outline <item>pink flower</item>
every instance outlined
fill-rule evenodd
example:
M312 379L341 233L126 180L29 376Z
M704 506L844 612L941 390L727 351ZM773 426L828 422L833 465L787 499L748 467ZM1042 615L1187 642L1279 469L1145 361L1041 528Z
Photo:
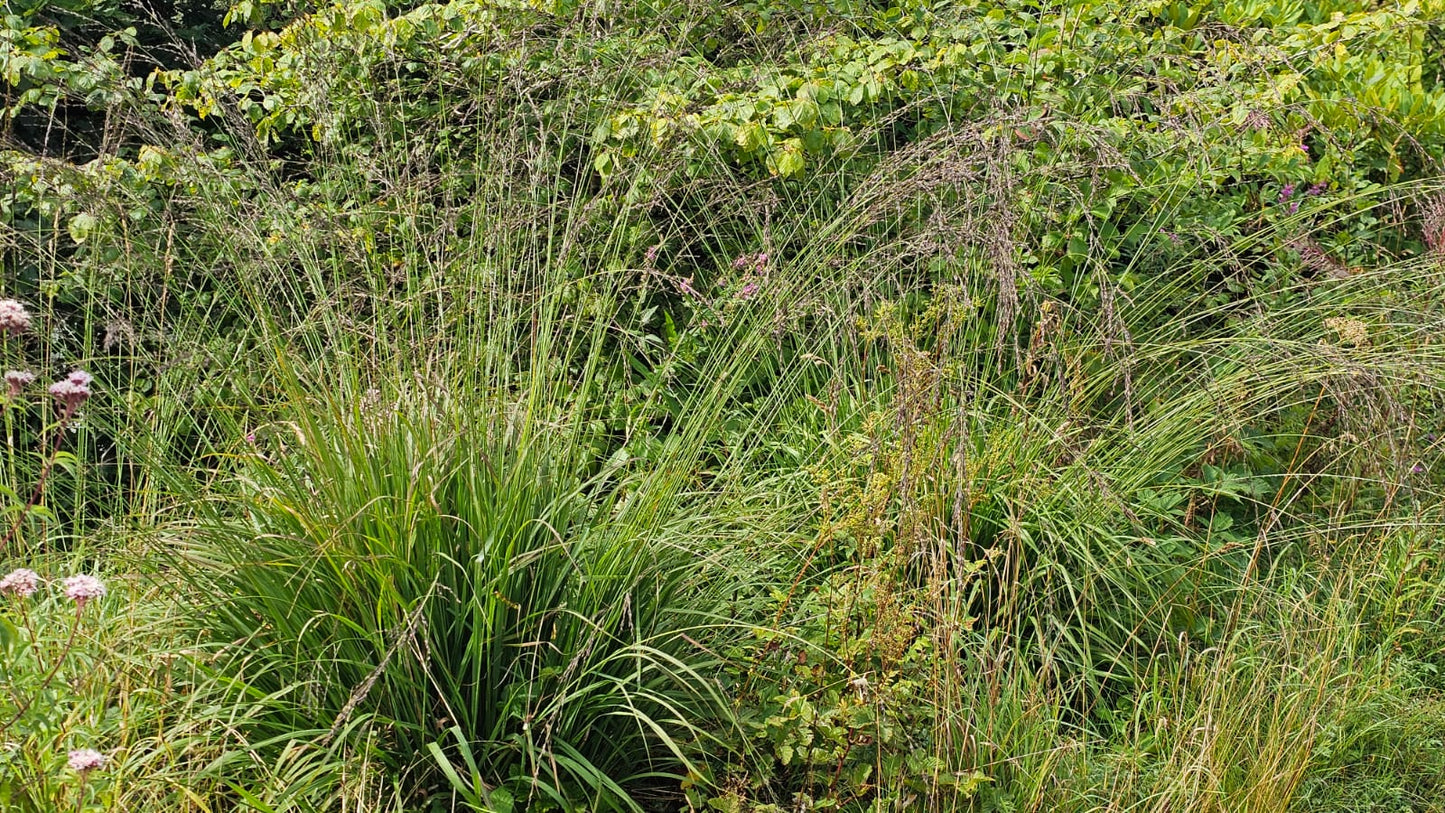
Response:
M34 374L27 371L10 370L4 373L4 379L9 388L8 394L10 398L18 397L26 386L33 382L35 378Z
M0 594L11 595L23 598L31 596L38 590L39 575L30 569L20 568L9 573L0 580Z
M78 749L69 751L68 765L73 770L83 775L93 770L102 768L108 763L105 755L92 749Z
M64 416L69 417L82 404L90 397L89 383L93 379L86 373L78 370L73 372L66 378L52 384L49 388L50 394L59 401L64 410Z
M88 600L102 598L106 593L106 588L100 580L88 575L82 574L66 578L63 582L66 597L76 602L78 608L82 608Z
M741 300L746 300L751 298L757 291L760 285L755 281L750 281L738 291L737 297Z
M12 299L2 299L0 303L0 335L16 336L22 334L30 327L31 317L29 313L21 303Z

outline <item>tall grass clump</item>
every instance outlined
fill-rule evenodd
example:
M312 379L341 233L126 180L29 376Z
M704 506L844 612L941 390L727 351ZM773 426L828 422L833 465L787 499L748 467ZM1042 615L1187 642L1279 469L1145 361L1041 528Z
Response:
M688 633L712 625L719 592L701 570L688 516L643 524L630 519L624 501L647 497L630 491L626 478L543 431L527 432L514 414L458 404L444 397L410 394L353 411L267 427L236 473L238 489L189 546L199 585L212 594L206 617L217 640L228 642L223 670L247 694L276 706L265 727L276 736L333 738L363 717L374 730L376 755L418 792L437 793L433 746L449 773L460 771L466 790L492 807L543 805L631 808L627 789L672 775L713 698L699 671L710 657Z

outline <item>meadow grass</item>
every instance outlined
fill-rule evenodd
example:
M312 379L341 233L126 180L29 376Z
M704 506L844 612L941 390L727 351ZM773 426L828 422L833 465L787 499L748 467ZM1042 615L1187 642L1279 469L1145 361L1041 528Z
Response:
M125 237L116 255L66 254L59 222L27 233L41 291L85 278L82 307L34 307L45 328L5 347L7 364L91 369L98 383L81 416L62 431L38 389L6 408L5 496L19 501L53 457L42 511L18 511L20 534L4 556L53 580L78 571L103 574L111 591L70 629L72 606L53 595L6 609L7 686L0 804L22 810L495 811L554 810L1431 811L1445 794L1439 508L1442 268L1438 256L1394 259L1338 276L1285 267L1296 222L1124 263L1140 277L1126 287L1105 271L1119 247L1094 245L1069 289L1051 292L1008 265L1016 234L994 228L1002 198L1034 191L996 178L985 197L954 194L941 180L975 168L954 132L859 167L849 155L784 185L723 168L696 180L666 151L599 179L578 164L578 130L640 62L598 60L544 102L517 88L439 86L433 118L400 117L408 65L384 64L397 81L361 89L345 129L306 147L304 173L273 159L236 112L218 108L213 128L236 152L221 168L194 128L132 110L137 137L177 146L163 229ZM1320 211L1315 232L1440 188L1404 181ZM91 178L97 208L125 218L136 189ZM109 755L105 771L76 774L63 752L84 745ZM492 124L452 139L449 112L470 105ZM893 122L880 122L858 142L885 141Z

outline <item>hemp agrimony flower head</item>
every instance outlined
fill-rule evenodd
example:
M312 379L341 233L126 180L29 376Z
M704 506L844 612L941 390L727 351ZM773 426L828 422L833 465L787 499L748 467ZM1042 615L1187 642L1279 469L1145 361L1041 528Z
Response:
M49 392L64 407L64 416L69 417L73 412L90 397L89 385L93 379L90 375L78 370L73 372L66 378L52 384L49 388Z
M13 399L19 396L22 392L24 388L35 380L35 376L32 372L24 371L11 370L4 373L4 379L8 387L8 396Z
M83 775L91 771L103 768L107 762L105 755L92 749L78 749L69 751L68 765L73 770Z
M76 602L78 608L82 608L89 600L101 598L106 594L106 588L100 580L88 575L82 574L66 578L63 582L66 597Z
M32 570L21 568L13 571L0 579L0 594L25 598L32 596L37 592L39 583L39 575Z
M16 336L22 334L30 327L31 317L29 313L21 303L12 299L2 299L0 303L0 335L9 336Z

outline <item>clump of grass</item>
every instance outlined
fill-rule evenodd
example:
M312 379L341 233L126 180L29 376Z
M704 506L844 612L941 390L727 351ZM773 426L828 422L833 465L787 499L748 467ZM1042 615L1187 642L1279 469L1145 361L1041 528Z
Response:
M446 763L459 766L458 745L464 747L484 799L514 799L521 807L635 809L628 790L677 775L685 761L677 740L691 738L697 721L714 717L707 680L698 672L711 657L687 633L706 627L719 606L717 592L701 577L685 514L655 520L637 518L648 491L515 412L490 411L457 399L415 394L381 399L381 405L313 409L296 424L271 426L238 461L236 479L218 491L186 548L193 583L208 594L200 617L220 643L218 670L264 704L267 736L328 742L363 718L375 738L371 754L415 794L435 794L441 775L427 748L439 743Z

